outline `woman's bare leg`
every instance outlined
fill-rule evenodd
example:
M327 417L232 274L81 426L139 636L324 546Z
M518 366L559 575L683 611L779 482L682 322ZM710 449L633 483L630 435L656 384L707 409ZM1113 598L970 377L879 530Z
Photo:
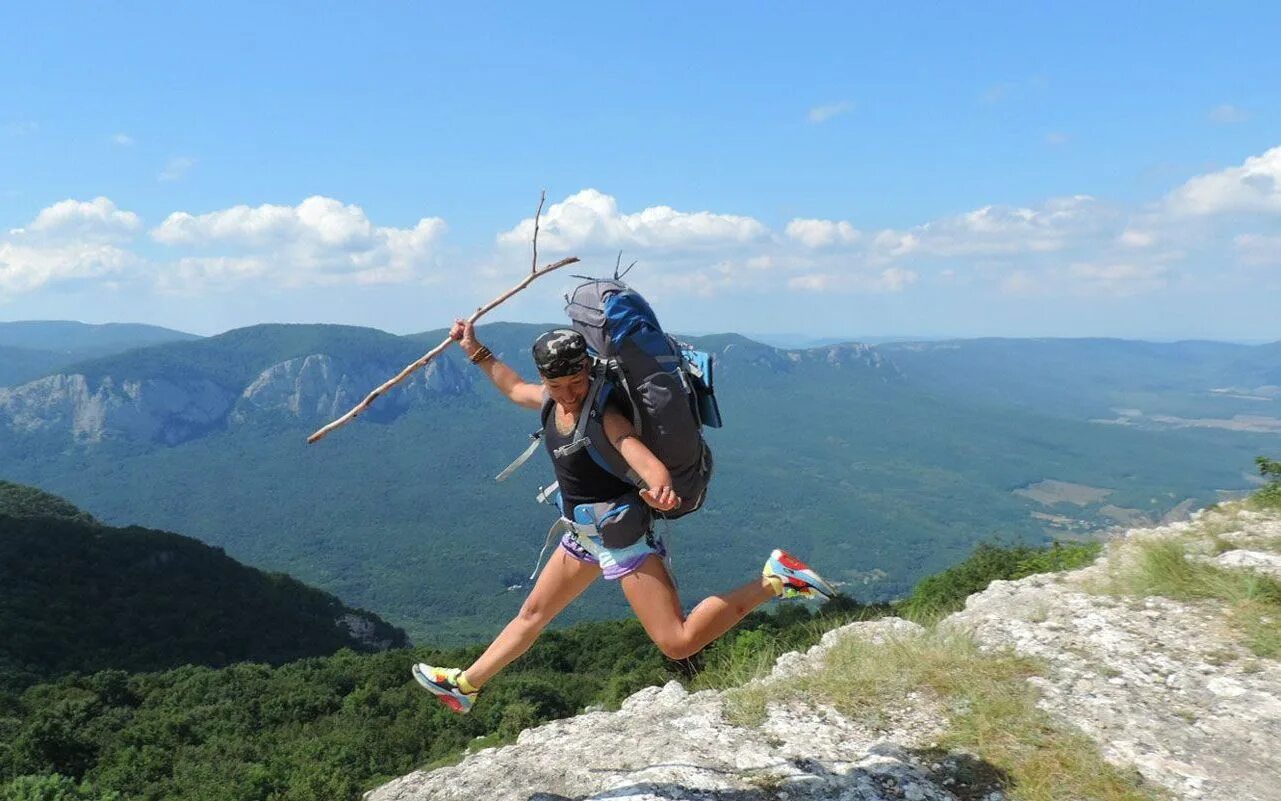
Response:
M575 559L558 546L519 611L475 663L464 671L467 683L478 689L508 664L523 654L534 642L542 631L571 601L582 593L601 573L599 566Z
M758 606L776 596L774 589L763 577L749 582L727 593L710 596L698 604L687 616L683 616L677 592L660 557L651 554L638 570L620 579L624 594L649 636L666 656L673 659L683 659L696 653L727 631Z

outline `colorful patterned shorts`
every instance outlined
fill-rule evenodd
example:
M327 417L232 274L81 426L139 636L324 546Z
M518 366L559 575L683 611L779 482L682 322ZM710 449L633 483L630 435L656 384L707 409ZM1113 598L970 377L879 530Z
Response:
M592 543L599 551L599 559L581 545L572 533L567 533L562 536L560 546L574 558L580 561L600 566L603 576L607 580L616 580L637 571L651 553L665 559L667 554L666 548L659 535L652 531L632 545L620 548L606 548L598 537L591 537Z

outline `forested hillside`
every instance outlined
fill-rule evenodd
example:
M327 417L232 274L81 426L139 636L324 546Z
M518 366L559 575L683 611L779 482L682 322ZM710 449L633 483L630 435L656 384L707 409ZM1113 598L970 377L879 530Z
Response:
M135 324L113 324L93 325L69 321L22 321L18 322L0 322L0 387L15 385L41 377L79 361L158 344L195 339L194 335L155 326Z
M0 482L0 687L15 688L64 673L93 673L110 667L139 672L189 664L220 666L243 661L278 663L347 649L376 650L406 645L405 634L373 614L347 607L336 598L282 574L268 574L240 564L219 550L182 535L136 527L120 528L104 526L66 502L29 487Z

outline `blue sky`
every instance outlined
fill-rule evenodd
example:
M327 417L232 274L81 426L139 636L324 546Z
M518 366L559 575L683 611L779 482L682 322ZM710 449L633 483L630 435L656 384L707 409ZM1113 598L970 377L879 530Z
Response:
M1281 144L1281 56L1274 44L1281 13L1259 4L1111 4L819 5L684 4L398 5L221 4L204 8L52 3L0 11L0 318L150 322L206 334L263 321L344 322L405 332L437 327L518 279L528 260L524 237L540 188L548 191L542 254L583 256L590 268L610 265L617 250L641 261L632 276L673 328L856 336L888 334L1281 339ZM551 321L565 282L550 277L494 317Z

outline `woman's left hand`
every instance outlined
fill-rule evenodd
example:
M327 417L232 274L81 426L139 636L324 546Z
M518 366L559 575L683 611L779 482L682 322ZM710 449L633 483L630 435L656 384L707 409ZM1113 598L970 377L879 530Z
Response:
M669 511L679 506L681 501L671 486L661 486L656 488L641 490L639 494L643 501L653 508L659 511Z

